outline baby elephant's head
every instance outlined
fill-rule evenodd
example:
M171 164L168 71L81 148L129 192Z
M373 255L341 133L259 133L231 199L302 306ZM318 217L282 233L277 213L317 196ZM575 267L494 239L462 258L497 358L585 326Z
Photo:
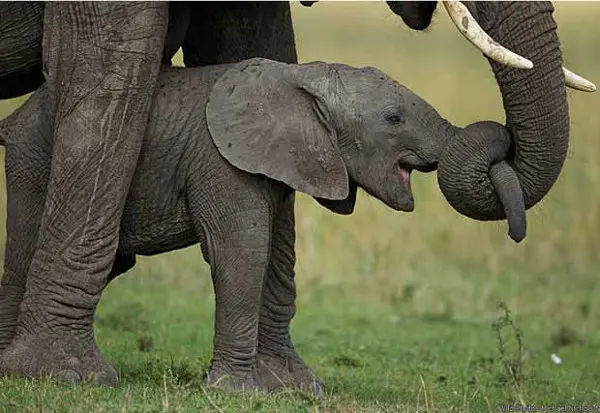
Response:
M338 64L332 64L328 76L321 79L321 95L327 103L322 110L327 111L331 123L336 131L338 144L350 177L368 192L396 210L412 211L414 206L410 182L411 171L429 172L435 170L441 153L450 135L454 134L454 127L448 122L426 101L381 71L372 67L356 68Z
M295 189L312 195L323 205L336 212L346 214L353 211L358 185L395 210L411 211L415 208L409 179L413 169L425 172L435 170L441 153L448 139L454 132L454 127L441 117L426 101L375 68L355 68L339 64L314 63L293 65L258 58L244 61L228 70L214 86L207 108L207 122L213 139L221 154L234 166L252 173L259 173L283 182Z

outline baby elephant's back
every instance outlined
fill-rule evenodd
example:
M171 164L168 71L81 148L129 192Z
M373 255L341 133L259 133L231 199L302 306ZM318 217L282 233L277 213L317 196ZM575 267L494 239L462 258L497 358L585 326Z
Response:
M180 173L182 169L187 169L207 144L210 138L206 124L206 106L214 83L228 67L227 65L191 68L177 68L163 67L159 76L137 169L143 169L145 174L151 171L173 174Z
M207 103L214 84L223 73L228 69L231 65L217 65L208 67L186 68L179 68L163 67L159 76L153 102L146 138L152 140L153 145L167 143L176 144L180 137L190 137L199 133L207 133L205 114Z

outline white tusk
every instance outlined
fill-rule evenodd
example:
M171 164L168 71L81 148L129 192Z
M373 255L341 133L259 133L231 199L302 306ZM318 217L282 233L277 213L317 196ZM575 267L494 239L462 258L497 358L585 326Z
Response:
M565 77L565 82L568 87L581 91L588 92L592 92L596 91L596 87L593 83L569 70L563 66L563 70Z
M529 60L507 49L499 44L493 39L482 29L466 7L459 1L442 1L450 17L457 28L467 39L485 55L491 59L514 68L525 69L529 69L533 68L533 63Z

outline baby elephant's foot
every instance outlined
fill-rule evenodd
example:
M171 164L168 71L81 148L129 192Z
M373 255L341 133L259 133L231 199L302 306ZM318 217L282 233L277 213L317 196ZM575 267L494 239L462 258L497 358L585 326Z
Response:
M66 328L63 332L57 330L36 336L18 335L0 356L0 374L7 376L20 376L32 378L38 378L47 377L70 384L92 383L92 384L112 386L116 385L118 379L116 371L103 357L94 340L92 331L85 335L77 334Z
M223 390L231 392L252 392L264 390L257 379L257 373L255 367L250 370L246 369L238 369L225 365L213 364L211 367L206 380L206 385Z
M275 356L261 353L257 354L259 379L267 389L271 392L281 391L287 389L297 389L310 392L317 397L322 397L324 394L324 388L322 383L316 376L312 370L307 366L299 355L292 349L286 349L281 355Z

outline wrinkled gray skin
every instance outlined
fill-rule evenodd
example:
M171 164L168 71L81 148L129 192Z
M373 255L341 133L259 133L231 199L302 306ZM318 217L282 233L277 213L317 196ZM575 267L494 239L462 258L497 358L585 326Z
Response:
M54 2L45 4L43 31L43 62L49 96L46 115L53 131L52 164L44 206L26 206L43 210L40 229L28 271L15 271L19 259L8 260L0 290L0 349L7 348L0 356L0 372L37 376L50 371L56 377L76 382L95 373L99 383L114 383L116 374L99 353L92 329L93 314L112 267L133 265L126 260L114 260L119 240L119 224L140 151L163 54L174 46L165 45L168 5L164 3ZM518 70L491 63L502 93L512 147L505 160L518 179L527 209L539 201L550 189L560 173L568 144L569 123L561 55L551 4L534 2L475 2L468 5L480 25L501 44L533 61L534 70ZM281 3L238 4L197 2L190 6L189 26L182 42L186 67L239 61L251 57L260 56L290 63L297 62L289 4ZM442 190L455 208L477 219L500 219L506 215L491 181L492 164L488 173L474 167L468 179L448 180ZM390 8L415 30L428 28L436 2L389 2ZM293 306L294 279L280 284L281 290L265 289L263 300L279 300ZM0 50L34 51L7 42L27 40L26 36L5 35L0 26ZM267 309L260 317L271 317L286 333L290 348L289 325L293 311L287 311L288 319ZM474 202L461 196L460 183L481 187ZM498 150L484 148L466 158L471 161ZM474 134L465 135L480 139L482 128L477 127ZM447 176L458 175L450 161ZM0 81L0 91L13 82ZM0 2L0 10L4 20L5 2ZM36 62L24 62L26 72ZM497 136L495 126L489 132Z
M422 99L377 69L320 63L291 65L264 59L253 59L234 65L164 70L160 75L138 163L127 198L120 229L118 254L123 257L157 254L200 243L205 260L210 263L216 299L214 350L208 381L222 387L273 390L283 386L271 371L288 386L306 386L321 394L321 384L291 346L288 324L294 310L294 190L305 192L338 212L351 213L354 207L357 185L395 210L413 211L414 205L410 184L410 170L433 171L446 140L454 128ZM36 242L51 165L52 140L48 89L44 86L21 108L0 124L0 141L6 145L9 239L6 261L11 270L25 275ZM9 348L7 357L27 367L26 373L36 375L42 364L21 348ZM57 365L63 377L81 374L67 363Z
M439 186L450 204L454 206L458 212L468 215L472 211L477 210L477 202L484 202L492 203L487 207L493 210L495 202L499 202L502 206L509 225L509 236L517 243L525 239L527 226L523 193L515 171L505 159L509 158L512 143L510 134L506 128L495 122L488 121L474 123L463 129L457 130L455 136L449 140L440 158L437 175ZM470 179L474 176L480 176L492 183L488 188L483 181L480 185L473 185ZM481 184L489 191L482 200ZM458 194L447 189L459 187L463 190ZM483 216L478 219L486 220L487 216Z
M0 3L0 15L2 19L0 25L0 100L18 97L34 91L45 82L42 70L42 45L44 10L44 2L27 2L21 1L15 2L5 1ZM185 2L170 2L169 7L169 17L167 30L164 41L164 47L162 55L162 65L171 65L171 59L183 43L189 27L191 18L190 5Z

